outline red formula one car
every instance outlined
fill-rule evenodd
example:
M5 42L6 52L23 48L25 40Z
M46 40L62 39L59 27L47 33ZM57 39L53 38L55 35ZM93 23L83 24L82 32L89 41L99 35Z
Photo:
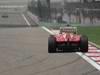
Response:
M62 52L79 52L77 51L84 52L88 52L88 40L87 36L79 35L77 33L77 28L75 27L62 27L61 26L60 31L59 33L54 35L50 35L48 39L48 51L49 53Z

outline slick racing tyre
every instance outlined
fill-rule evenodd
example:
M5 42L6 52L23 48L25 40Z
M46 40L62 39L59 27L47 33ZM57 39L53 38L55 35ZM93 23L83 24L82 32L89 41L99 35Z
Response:
M88 38L85 36L81 36L80 41L80 51L83 52L88 52Z
M55 53L56 51L56 38L52 36L51 35L48 39L48 52L51 53Z

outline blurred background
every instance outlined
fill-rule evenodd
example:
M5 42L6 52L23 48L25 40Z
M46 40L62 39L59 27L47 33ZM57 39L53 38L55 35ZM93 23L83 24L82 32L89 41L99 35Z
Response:
M40 21L50 22L57 23L63 23L78 24L83 24L87 25L85 24L91 25L89 24L93 25L96 24L94 25L99 25L100 23L100 0L29 0L28 3L28 10L32 12L33 14L37 15Z
M8 13L13 12L22 12L26 10L27 8L27 6L28 0L0 0L0 13L3 12L10 12Z

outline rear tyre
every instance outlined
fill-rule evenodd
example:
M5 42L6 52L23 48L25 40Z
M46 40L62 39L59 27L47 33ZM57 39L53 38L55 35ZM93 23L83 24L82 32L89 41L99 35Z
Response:
M80 51L83 52L88 52L88 40L87 36L81 36L80 41Z
M48 39L48 53L55 53L56 51L56 38L52 36L51 35Z

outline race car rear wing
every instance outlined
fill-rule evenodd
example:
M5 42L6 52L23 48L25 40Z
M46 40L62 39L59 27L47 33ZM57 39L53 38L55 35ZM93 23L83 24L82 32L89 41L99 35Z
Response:
M72 33L77 34L77 27L60 27L60 33L64 32L67 33Z

